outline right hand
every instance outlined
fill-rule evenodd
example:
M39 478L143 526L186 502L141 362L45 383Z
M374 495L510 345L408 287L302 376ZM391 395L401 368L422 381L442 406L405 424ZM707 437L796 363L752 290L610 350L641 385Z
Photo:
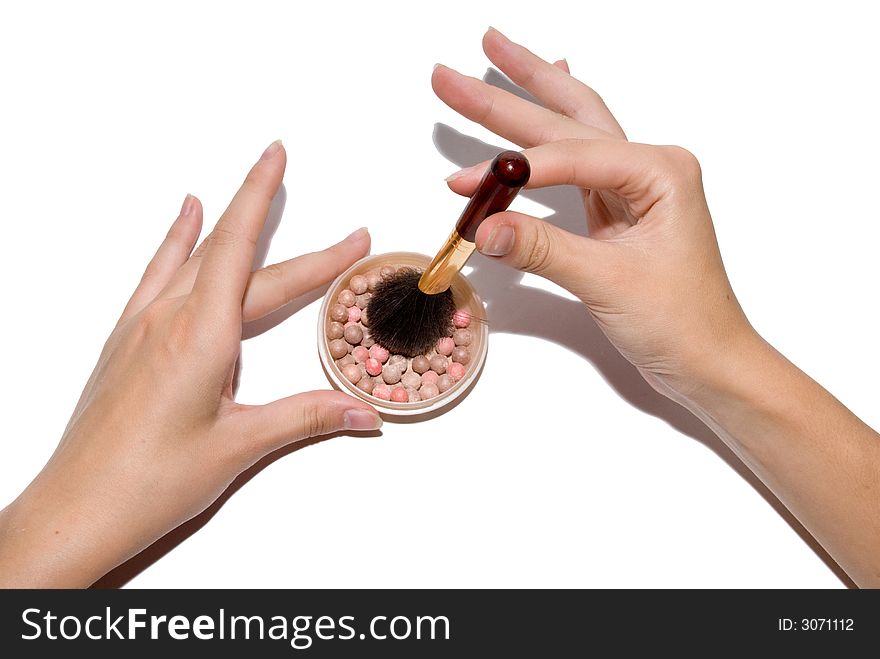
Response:
M491 28L483 38L483 50L497 67L544 104L544 108L444 66L437 66L431 80L436 94L455 111L523 147L532 167L529 188L571 184L583 189L588 237L577 236L532 216L510 211L496 214L484 221L475 238L478 250L520 270L545 276L573 293L585 303L607 337L655 389L674 398L686 397L700 375L743 337L754 334L735 297L725 273L702 186L700 167L695 157L682 148L629 143L614 117L594 91L571 76L564 60L551 65ZM452 190L463 195L472 195L488 163L482 163L453 174L448 180Z

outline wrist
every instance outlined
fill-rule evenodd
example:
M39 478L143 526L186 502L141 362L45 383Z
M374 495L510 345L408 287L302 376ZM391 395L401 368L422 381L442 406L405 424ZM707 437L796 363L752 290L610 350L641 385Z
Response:
M685 385L673 389L671 397L688 409L715 431L723 441L736 450L744 426L756 431L766 424L779 423L790 415L791 396L804 375L768 343L749 325L734 336L720 348L693 367ZM760 432L746 434L760 437Z
M83 508L70 498L58 493L47 492L39 482L39 477L16 500L0 512L0 587L15 588L84 588L90 586L119 562L108 555L108 547L103 543L95 526Z
M660 371L639 368L644 377L659 392L689 409L716 399L725 399L749 368L757 355L773 349L755 331L741 311L732 318L710 321L703 319L696 323L700 327L684 327L676 330L677 344L669 348L670 358L661 360L665 367Z

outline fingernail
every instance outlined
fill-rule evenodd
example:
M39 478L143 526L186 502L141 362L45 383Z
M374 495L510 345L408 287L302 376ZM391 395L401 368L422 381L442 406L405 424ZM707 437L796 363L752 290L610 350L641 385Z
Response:
M361 227L353 232L344 239L343 242L358 242L364 239L368 234L368 229L365 227Z
M443 66L439 63L435 63L433 67L433 70L435 70L441 66Z
M478 165L470 166L470 167L463 168L449 176L445 179L448 183L464 177L470 174L478 168Z
M265 150L262 155L260 159L265 160L272 158L280 149L282 143L280 139L270 144Z
M515 240L515 231L511 226L504 224L498 224L491 232L487 240L480 251L483 254L489 256L504 256L508 254L513 247Z
M345 430L366 431L379 429L382 425L382 419L376 413L361 409L350 409L345 412L343 416L343 426Z
M192 194L187 194L181 208L180 213L181 216L186 216L190 215L193 211L195 206L195 198Z

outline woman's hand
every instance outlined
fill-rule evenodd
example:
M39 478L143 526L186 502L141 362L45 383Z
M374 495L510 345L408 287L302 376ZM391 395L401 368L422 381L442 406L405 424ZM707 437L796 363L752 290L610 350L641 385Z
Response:
M548 277L583 300L608 338L656 389L677 398L679 391L686 390L697 372L751 331L726 277L702 188L700 168L695 158L682 148L631 144L599 96L591 89L571 76L564 60L551 65L490 28L483 40L484 51L496 66L545 105L540 106L440 65L431 78L436 94L454 110L523 147L532 167L531 188L573 183L583 191L588 237L573 235L539 219L514 212L499 213L483 223L475 239L479 250L516 268ZM448 183L455 192L471 195L487 164L482 163L452 175Z
M700 169L694 157L680 148L630 144L596 92L570 76L565 61L550 65L492 29L484 36L484 51L503 72L547 106L542 107L441 66L433 74L434 91L454 110L524 147L533 167L529 188L573 183L583 190L589 238L573 235L539 219L513 212L497 213L482 224L475 240L481 252L520 269L546 276L577 295L587 306L608 338L657 390L686 406L709 426L760 477L860 586L880 587L880 436L765 342L749 325L732 291L723 266L702 187ZM450 176L450 188L462 194L471 194L486 167L484 163Z
M0 514L0 586L86 586L213 502L239 473L268 453L292 442L341 430L376 430L381 419L370 405L336 391L313 391L258 406L241 405L233 400L233 373L240 350L242 323L259 318L333 278L369 251L369 235L363 228L331 248L251 272L256 242L285 171L286 155L279 141L268 147L205 242L190 256L203 222L199 200L189 195L109 338L53 457L24 493Z

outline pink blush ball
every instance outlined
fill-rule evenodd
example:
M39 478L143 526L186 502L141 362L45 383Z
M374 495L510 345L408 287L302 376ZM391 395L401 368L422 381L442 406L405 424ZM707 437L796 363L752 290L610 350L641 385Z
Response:
M372 392L373 396L381 400L385 400L387 401L391 399L392 391L391 387L387 385L381 384L376 384Z
M452 362L447 366L446 370L446 374L451 378L453 382L458 382L464 377L465 373L465 367L462 363L458 362Z
M409 396L406 390L402 387L397 386L393 389L391 393L391 401L396 402L409 402Z
M352 350L351 354L354 358L357 363L361 363L365 362L370 358L370 354L368 349L362 346L357 346Z
M446 356L450 355L455 347L455 341L450 337L443 337L437 341L435 348L438 354Z
M385 363L389 358L390 354L388 350L379 344L374 344L370 349L370 356L375 359L381 363Z
M423 387L425 384L436 385L438 381L440 376L435 372L429 370L422 375L422 383Z
M382 370L382 365L379 361L374 358L370 357L365 362L365 367L368 374L372 376L377 376L381 374Z
M348 322L358 322L361 318L361 309L356 306L352 306L348 308Z
M471 321L471 316L469 312L463 309L459 309L454 313L453 318L453 323L455 328L467 328Z

